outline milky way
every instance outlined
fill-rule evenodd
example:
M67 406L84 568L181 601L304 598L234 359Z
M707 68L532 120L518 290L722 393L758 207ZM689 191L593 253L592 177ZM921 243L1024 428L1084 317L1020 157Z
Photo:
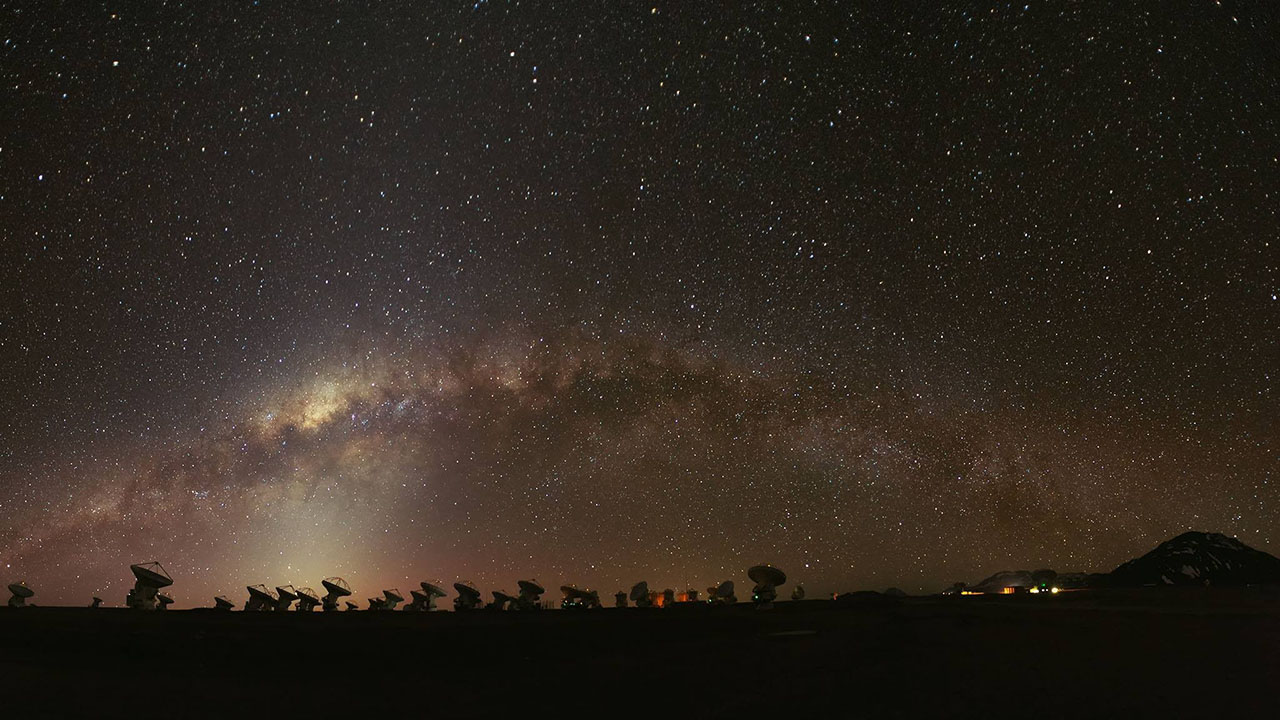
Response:
M300 8L164 4L148 8L1 8L0 230L3 234L0 580L27 579L44 603L121 602L131 562L160 559L176 578L179 606L203 605L252 583L314 585L342 574L362 597L429 579L511 589L521 577L615 590L645 578L655 587L705 587L767 560L819 593L892 585L926 591L1009 567L1104 571L1187 528L1225 532L1277 552L1275 375L1280 363L1280 120L1275 11L1266 4L1187 2L1156 10L1017 3L911 12L820 3L798 8L752 4L721 12L673 5L470 2Z

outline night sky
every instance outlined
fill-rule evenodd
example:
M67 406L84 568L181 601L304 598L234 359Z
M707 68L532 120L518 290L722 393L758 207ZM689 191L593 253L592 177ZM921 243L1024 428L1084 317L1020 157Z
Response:
M1272 2L904 4L895 3L479 2L2 3L0 24L0 581L27 580L43 604L123 603L131 562L160 560L176 578L177 607L208 605L216 592L243 602L246 584L316 586L327 575L345 576L361 600L387 588L469 578L487 592L535 577L550 589L571 581L609 594L644 578L655 588L703 588L770 561L815 593L891 586L925 592L1008 568L1105 571L1185 529L1220 531L1280 554L1277 375L1280 367L1280 9Z

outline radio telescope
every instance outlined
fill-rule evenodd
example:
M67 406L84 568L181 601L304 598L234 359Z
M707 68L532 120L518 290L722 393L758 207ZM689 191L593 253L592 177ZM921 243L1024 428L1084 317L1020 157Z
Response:
M560 587L564 598L561 605L562 609L584 609L597 608L601 606L598 594L596 590L583 589L570 585Z
M699 595L699 591L693 588L690 588L685 591L683 602L697 603Z
M514 603L514 609L523 610L536 610L540 608L540 596L546 591L543 587L535 581L529 580L521 580L518 582L519 590L519 594Z
M776 587L786 582L786 574L781 570L769 565L760 565L749 568L748 577L756 584L753 590L753 600L758 610L772 609L777 594Z
M264 585L260 584L245 587L249 594L249 600L245 603L244 611L269 611L275 607L278 599L275 593Z
M662 607L669 608L675 604L675 591L669 588L663 590L662 595L663 600Z
M215 605L213 609L225 612L230 611L234 608L234 603L221 595L214 598Z
M160 589L173 585L173 580L157 560L152 562L135 564L130 566L136 580L134 588L128 593L126 601L127 607L144 610L154 610L158 608L157 596Z
M401 603L405 600L398 589L383 590L384 595L381 606L377 609L386 610L393 610Z
M620 608L624 608L628 606L628 594L624 591L619 590L619 591L615 593L615 607Z
M304 587L297 590L298 602L296 609L299 612L312 612L314 608L320 605L322 601L316 592L311 587Z
M366 598L369 604L368 611L374 611L385 609L385 600L381 597L375 597L373 598Z
M426 605L431 598L419 589L411 589L410 593L412 598L410 602L406 603L402 609L404 611L425 611Z
M348 612L355 611L359 610L358 606L355 602L346 601L345 605Z
M708 588L708 602L719 605L729 605L738 603L735 594L735 587L733 581L727 579L717 587L713 588Z
M456 582L452 585L458 593L458 597L454 599L454 607L455 611L465 611L477 609L482 606L480 591L468 583L462 582Z
M100 608L103 602L102 598L94 596L91 603L90 608Z
M647 583L648 582L643 580L632 586L629 595L630 600L639 608L647 608L652 607L653 603Z
M793 589L791 596L792 601L796 601L803 600L805 597L805 590L802 584L797 584Z
M157 610L166 610L168 606L174 603L174 599L170 596L164 593L157 593L156 599L158 604Z
M443 598L447 596L447 592L443 589L431 583L425 581L420 583L423 592L427 598L421 610L426 611L433 611L437 609L435 602L437 598Z
M26 600L30 598L34 595L34 591L29 588L25 582L16 582L8 585L8 588L12 595L8 602L8 606L12 608L26 607Z
M351 595L352 591L348 583L340 577L328 577L322 581L322 586L327 592L322 601L323 611L328 612L337 611L339 608L338 604L340 599Z
M496 590L492 592L494 600L485 608L489 610L501 611L510 608L514 608L517 598L500 590Z
M291 584L284 586L277 586L276 590L277 594L277 601L273 610L283 612L289 610L292 604L298 597L296 589Z

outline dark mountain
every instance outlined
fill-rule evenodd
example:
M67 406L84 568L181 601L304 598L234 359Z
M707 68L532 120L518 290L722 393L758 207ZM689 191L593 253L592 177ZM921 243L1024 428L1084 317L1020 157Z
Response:
M1235 539L1218 533L1186 532L1163 543L1147 554L1123 564L1110 573L1113 584L1126 586L1157 585L1231 585L1280 583L1280 559L1265 552L1254 549Z
M1035 585L1032 572L1025 570L999 571L969 588L970 591L979 592L998 592L1005 587L1024 588L1029 588Z
M1022 570L1009 570L998 572L984 579L968 590L987 593L998 592L1005 588L1048 588L1063 585L1059 581L1059 577L1075 577L1071 575L1060 575L1052 569L1039 569L1034 571ZM1083 579L1072 587L1084 587L1087 583Z

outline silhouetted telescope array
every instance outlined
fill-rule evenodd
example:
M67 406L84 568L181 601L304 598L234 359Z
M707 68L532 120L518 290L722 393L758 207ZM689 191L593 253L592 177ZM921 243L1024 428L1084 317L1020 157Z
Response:
M589 589L583 589L573 585L567 585L560 588L563 595L561 609L591 609L601 607L599 596L597 591Z
M130 566L136 580L134 587L128 594L126 598L126 606L133 609L148 610L164 609L165 605L173 603L172 599L167 596L168 602L162 602L159 598L161 589L172 585L174 581L157 560L152 562L135 564Z
M516 598L502 590L495 590L491 592L493 600L486 609L496 611L505 610L511 608L516 600Z
M642 580L631 587L629 598L636 607L651 607L653 603L650 594L647 581Z
M714 588L708 588L708 593L709 601L713 604L734 604L738 601L735 592L735 586L732 580L726 580L718 586Z
M748 577L756 584L753 590L753 601L758 608L769 608L777 597L776 587L786 583L786 574L779 569L769 565L759 565L751 568L748 573Z
M343 578L334 576L327 578L322 581L322 586L327 592L322 602L322 607L325 612L338 611L338 603L342 598L350 596L352 592L351 588ZM353 604L348 602L348 607Z
M359 605L347 599L353 594L352 588L342 577L323 578L321 584L327 594L322 596L310 587L296 587L291 584L277 586L273 589L265 584L246 585L247 597L243 611L301 612L309 613L320 607L325 612L337 612L343 603L348 612L359 610ZM493 601L485 605L480 590L468 581L455 582L453 606L456 612L484 609L495 611L525 611L541 609L545 588L534 580L519 580L519 594L513 595L503 590L491 590ZM126 597L126 606L131 609L163 611L174 602L173 595L161 591L175 582L158 561L130 565L136 583ZM411 589L409 603L398 588L382 590L382 595L368 598L368 609L372 611L394 610L403 604L404 611L430 612L436 610L436 600L447 597L448 592L440 586L423 580L419 589ZM619 591L614 595L616 607L653 608L698 604L699 591L687 588L678 598L674 590L652 591L645 580L633 584L629 592ZM747 572L754 584L752 599L757 609L770 609L777 597L777 588L787 582L786 573L770 565L756 565ZM594 609L602 607L598 591L569 584L560 587L562 609ZM727 580L707 590L705 604L730 605L737 603L733 580ZM32 606L27 601L36 594L24 581L8 584L10 595L8 607L17 608ZM214 598L214 610L225 612L233 611L236 604L222 594ZM804 586L797 584L791 594L792 601L805 598ZM99 608L104 601L95 596L90 607Z
M480 608L483 604L481 597L480 591L470 584L463 582L455 582L453 586L458 595L454 602L454 607L455 611L467 611Z
M300 612L311 612L317 607L321 605L322 601L316 592L311 587L304 587L297 590L298 605L296 609Z
M28 587L25 582L16 582L8 585L11 596L8 601L8 606L12 608L18 608L27 606L26 601L35 595L34 590Z
M278 602L278 596L275 591L268 588L265 585L260 584L245 587L249 594L249 598L244 607L244 611L269 611L275 609Z

